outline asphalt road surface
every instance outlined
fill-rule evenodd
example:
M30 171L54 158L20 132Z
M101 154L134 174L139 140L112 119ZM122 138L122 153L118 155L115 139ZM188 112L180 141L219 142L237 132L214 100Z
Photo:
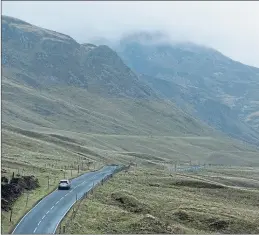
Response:
M114 172L117 166L107 166L96 172L90 172L72 180L71 181L71 190L56 190L44 198L24 216L15 228L11 234L54 234L60 222L65 215L77 200L84 196L84 194L90 190L94 185L98 183L104 178Z

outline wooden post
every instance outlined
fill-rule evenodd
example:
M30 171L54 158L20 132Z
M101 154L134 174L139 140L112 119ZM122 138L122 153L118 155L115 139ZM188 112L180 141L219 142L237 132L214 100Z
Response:
M14 178L15 173L13 171L12 178Z
M63 235L65 232L65 224L63 227Z
M47 176L48 178L48 190L49 188L49 175Z
M29 192L27 192L26 207L27 208L29 196Z
M11 207L10 216L10 223L12 220L13 209Z

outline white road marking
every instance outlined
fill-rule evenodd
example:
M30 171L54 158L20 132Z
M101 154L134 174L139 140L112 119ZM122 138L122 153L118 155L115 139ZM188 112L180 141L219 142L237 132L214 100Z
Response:
M86 181L88 182L92 177L89 178L89 179L80 183L80 184L75 187L70 191L69 192L69 193L73 191L74 191L74 189L85 183L86 183ZM41 201L33 208L27 213L17 225L15 228L15 230L18 226L30 211L32 211L39 203L43 201L43 200ZM43 217L43 218L47 217L45 216L51 211L47 211L47 212ZM60 221L62 221L60 220L57 225L56 224L55 231L56 231L58 224L59 226ZM38 226L35 228L33 233L35 233L38 227ZM56 204L63 199L65 198L63 197L57 202L56 203ZM75 202L70 206L71 207L67 210L70 210L72 206L73 206ZM51 193L53 193L58 190L56 188L56 190ZM94 186L96 186L94 181L93 187ZM55 207L53 206L51 209L52 209ZM39 225L42 221L42 220L39 223ZM95 176L93 177L94 179L95 177ZM47 195L50 196L50 195L51 194ZM62 219L64 217L60 218ZM91 187L90 188L91 190Z
M54 207L53 205L51 208L51 211Z
M40 225L41 221L39 221L38 226Z
M45 218L46 214L42 217L42 220Z
M40 200L38 203L25 214L16 226L12 232L12 235L14 233L17 228L22 222L29 213L36 209L37 206L41 203L42 203L43 200ZM57 189L54 190L54 191L47 195L44 199L45 199L57 191ZM35 232L36 230L38 228L35 228Z
M57 205L59 202L58 200L55 204Z

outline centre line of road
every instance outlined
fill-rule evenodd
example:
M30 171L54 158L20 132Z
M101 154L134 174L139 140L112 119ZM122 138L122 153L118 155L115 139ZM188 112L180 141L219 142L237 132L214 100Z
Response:
M65 197L76 188L81 185L85 183L87 181L84 181L75 187L64 196L59 200L55 203L55 205L59 203L63 198L64 200L64 197ZM39 221L38 226L34 229L33 233L35 233L38 227L42 221L50 211L47 211L45 215L43 216L41 221ZM53 205L50 210L51 210L55 207ZM72 207L74 203L73 203L69 209L68 210ZM95 186L95 184L92 185ZM55 229L56 231L56 228Z
M57 229L58 226L63 218L63 216L58 222L53 233L55 233ZM69 211L76 202L75 200L70 207L66 210L65 214ZM107 174L111 174L109 173L105 173L105 175ZM89 180L93 178L95 177L91 177ZM74 187L74 190L76 187L78 186ZM92 188L91 186L90 189Z
M37 208L44 200L43 199L41 200L33 207L25 214L15 227L13 231L12 232L13 235L17 229L22 222L23 222L27 215ZM49 197L54 193L59 190L57 189L55 189L55 190L43 198L46 199L48 197ZM92 173L96 173L99 174L97 173L105 168L106 167L102 167L101 169L95 172L92 172ZM90 173L85 173L88 174L90 177L90 175L92 176L91 171ZM91 176L88 180L90 180L92 178ZM77 177L79 178L83 176L84 175ZM34 232L35 232L37 228L35 228ZM47 214L50 212L48 211L46 214Z

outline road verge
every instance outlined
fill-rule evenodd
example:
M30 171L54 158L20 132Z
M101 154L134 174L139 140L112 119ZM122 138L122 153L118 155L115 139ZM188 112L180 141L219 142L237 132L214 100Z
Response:
M113 172L113 173L106 175L101 181L96 184L94 184L92 188L87 192L79 199L73 204L71 206L63 217L59 222L54 232L54 234L61 234L66 232L65 229L70 224L72 220L68 220L68 222L64 224L62 222L65 218L71 209L73 208L72 216L70 217L74 218L76 215L80 207L82 201L87 198L89 194L93 194L94 189L98 186L102 185L108 180L112 178L114 174L118 173L124 170L128 170L130 167L130 165L126 166L117 167Z

